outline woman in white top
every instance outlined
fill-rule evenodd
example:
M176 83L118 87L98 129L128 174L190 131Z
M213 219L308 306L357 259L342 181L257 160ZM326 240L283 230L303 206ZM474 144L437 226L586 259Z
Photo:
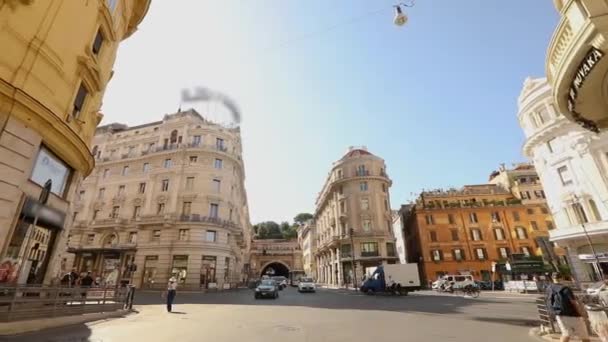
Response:
M167 301L167 311L170 312L172 311L172 305L176 295L177 283L175 277L171 277L169 280L167 287L167 297L166 295Z

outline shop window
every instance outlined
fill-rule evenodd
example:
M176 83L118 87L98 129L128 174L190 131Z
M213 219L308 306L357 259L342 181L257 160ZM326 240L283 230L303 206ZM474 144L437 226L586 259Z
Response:
M171 276L177 279L178 284L183 284L186 282L188 265L188 255L174 255L172 265Z
M38 153L30 179L35 183L42 187L43 187L48 180L52 181L51 192L60 197L64 196L68 181L72 173L72 169L64 162L43 146L41 146Z
M208 256L202 255L202 262L200 278L200 284L202 288L208 288L208 283L216 283L216 256Z

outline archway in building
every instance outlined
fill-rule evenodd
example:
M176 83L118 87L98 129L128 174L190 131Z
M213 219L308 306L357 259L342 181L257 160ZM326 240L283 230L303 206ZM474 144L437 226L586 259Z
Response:
M287 278L289 278L289 267L285 264L281 262L270 262L263 267L260 276L268 275L269 276L283 276Z

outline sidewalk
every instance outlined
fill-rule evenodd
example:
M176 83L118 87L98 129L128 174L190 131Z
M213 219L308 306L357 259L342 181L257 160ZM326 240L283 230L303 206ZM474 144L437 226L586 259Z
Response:
M534 337L539 341L559 341L561 336L560 334L550 334L540 335L540 328L536 327L529 330L529 336ZM591 336L589 341L596 342L601 342L600 338L596 336ZM571 340L574 341L579 341L579 339L575 339L577 340Z

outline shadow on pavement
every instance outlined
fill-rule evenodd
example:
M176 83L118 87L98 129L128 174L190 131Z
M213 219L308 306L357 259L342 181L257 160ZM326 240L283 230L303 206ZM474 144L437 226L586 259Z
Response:
M40 332L34 332L16 335L14 336L0 336L0 341L4 341L9 342L13 341L26 342L98 342L103 342L101 339L91 338L91 329L85 324L78 324L76 325L71 325L62 327L46 329ZM44 332L44 336L40 335Z
M536 319L521 319L503 318L497 317L499 318L487 317L475 317L472 319L479 321L491 323L497 323L513 325L518 326L530 327L534 327L538 326L540 322Z

